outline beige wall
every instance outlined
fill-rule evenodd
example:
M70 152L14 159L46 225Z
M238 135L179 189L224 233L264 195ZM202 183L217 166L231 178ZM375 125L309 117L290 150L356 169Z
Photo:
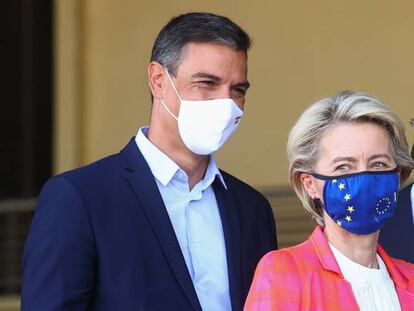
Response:
M303 109L316 99L332 94L341 89L366 91L386 101L407 124L409 117L414 115L413 95L414 83L414 42L412 38L414 2L406 1L291 1L216 1L72 0L56 0L56 81L55 168L56 172L89 162L119 150L140 127L148 122L150 103L146 78L146 70L153 41L159 30L172 16L189 11L210 11L228 16L241 25L252 35L254 43L249 56L249 78L252 84L248 97L245 117L239 130L217 156L221 167L258 187L282 186L287 184L285 146L286 138L290 127Z

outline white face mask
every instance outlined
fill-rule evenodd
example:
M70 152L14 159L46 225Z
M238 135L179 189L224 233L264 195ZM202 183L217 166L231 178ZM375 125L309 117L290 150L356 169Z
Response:
M178 121L178 127L180 135L185 145L194 153L200 155L208 155L219 149L233 133L239 125L243 112L232 99L228 98L208 100L183 100L178 93L176 88L167 70L165 70L174 90L178 97L181 103L178 118L172 113L161 98L161 103L169 114Z

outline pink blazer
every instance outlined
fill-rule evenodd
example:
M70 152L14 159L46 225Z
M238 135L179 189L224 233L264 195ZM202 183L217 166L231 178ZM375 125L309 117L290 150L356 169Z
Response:
M256 270L253 282L248 295L244 310L248 311L259 310L334 310L355 311L359 309L350 284L344 278L320 226L316 228L309 239L296 246L271 252L262 258ZM394 282L402 310L414 310L414 265L388 256L381 246L378 246L378 252L385 264L391 277Z

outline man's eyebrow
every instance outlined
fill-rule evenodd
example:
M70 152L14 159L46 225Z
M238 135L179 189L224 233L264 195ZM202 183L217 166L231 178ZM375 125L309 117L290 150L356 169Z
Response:
M221 79L219 77L212 74L207 73L203 72L198 72L193 74L192 73L192 78L204 78L216 81L220 81Z
M250 87L250 83L247 81L243 81L245 82L241 82L236 84L231 87L236 88L240 88L238 87L245 88L246 90Z
M221 79L221 78L215 75L204 72L199 72L192 74L191 78L202 78L212 80L216 82L220 81ZM250 87L250 83L247 81L243 81L243 82L237 83L231 87L235 88L240 87L247 89Z

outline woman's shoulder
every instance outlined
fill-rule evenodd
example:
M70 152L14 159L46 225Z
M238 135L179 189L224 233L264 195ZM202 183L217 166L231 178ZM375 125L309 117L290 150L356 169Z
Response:
M407 261L391 257L390 258L391 260L394 265L410 280L414 280L414 264L407 262Z
M387 269L390 269L394 271L399 271L403 276L409 280L413 280L413 286L414 284L414 264L401 259L399 259L392 257L385 251L381 245L378 245L378 253L385 263L387 267Z
M277 268L282 270L288 267L292 270L301 270L304 266L315 265L318 261L317 255L312 245L309 240L303 242L294 246L289 247L269 252L261 259L259 264L262 268L267 267Z

